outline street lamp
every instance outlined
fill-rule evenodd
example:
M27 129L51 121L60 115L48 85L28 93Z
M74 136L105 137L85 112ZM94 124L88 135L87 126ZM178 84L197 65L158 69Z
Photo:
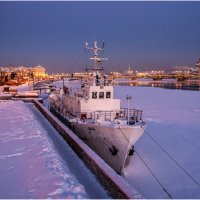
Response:
M126 98L128 102L128 119L127 124L129 124L130 116L130 102L132 98L132 96L128 95L127 94Z

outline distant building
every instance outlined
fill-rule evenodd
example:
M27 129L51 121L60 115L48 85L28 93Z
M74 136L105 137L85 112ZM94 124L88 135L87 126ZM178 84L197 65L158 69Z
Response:
M196 64L196 68L198 72L199 74L200 72L200 58L199 58Z
M45 78L46 76L46 69L44 67L40 66L35 66L37 67L32 67L31 69L35 78Z
M133 70L132 72L130 65L128 68L124 73L124 75L133 75Z
M115 77L118 77L122 75L122 73L118 72L110 72L110 76L111 75Z
M31 73L30 72L30 68L28 68L24 66L18 66L20 67L16 67L14 72L15 72L17 80L18 79L23 80L23 79L26 80L29 78Z
M20 66L18 67L12 66L8 67L2 66L4 67L0 67L0 84L4 83L8 83L12 81L12 82L16 81L19 83L26 82L29 80L35 79L39 79L39 80L47 78L47 76L45 68L41 66L31 67Z

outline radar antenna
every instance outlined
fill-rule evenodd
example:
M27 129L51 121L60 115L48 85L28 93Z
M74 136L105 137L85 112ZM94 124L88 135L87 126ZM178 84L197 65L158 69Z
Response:
M98 51L103 51L105 50L104 45L105 47L105 44L104 40L102 46L100 49L97 45L97 41L95 40L94 39L94 43L93 47L89 47L88 41L87 43L86 41L86 49L91 50L94 52L94 57L92 57L89 59L94 61L94 64L92 70L97 71L99 70L103 70L102 61L104 60L108 60L108 58L104 58L98 57Z

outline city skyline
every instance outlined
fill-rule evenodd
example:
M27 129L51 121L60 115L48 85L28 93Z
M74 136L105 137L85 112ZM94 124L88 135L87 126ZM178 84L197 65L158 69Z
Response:
M110 59L104 63L105 71L122 71L127 69L129 65L135 70L143 70L155 68L165 69L175 66L188 66L195 67L196 62L200 56L200 28L199 24L200 16L200 2L0 2L0 22L1 26L0 43L0 66L7 65L41 65L45 67L49 73L62 72L71 72L80 71L85 68L84 63L85 58L80 56L83 52L85 47L85 41L91 45L95 37L100 47L104 39L106 49L104 55Z

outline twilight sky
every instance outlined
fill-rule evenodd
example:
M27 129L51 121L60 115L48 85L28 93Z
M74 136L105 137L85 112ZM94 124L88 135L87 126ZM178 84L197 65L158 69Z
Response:
M92 44L94 37L98 40L100 47L104 38L106 42L104 56L110 59L103 64L107 71L124 71L130 64L133 70L156 69L154 68L164 69L178 65L188 65L194 67L197 60L200 56L200 2L113 2L69 2L0 2L0 66L18 65L33 66L40 64L46 68L48 73L54 72L72 72L82 70L85 66L85 56L81 56L85 46L85 42Z

